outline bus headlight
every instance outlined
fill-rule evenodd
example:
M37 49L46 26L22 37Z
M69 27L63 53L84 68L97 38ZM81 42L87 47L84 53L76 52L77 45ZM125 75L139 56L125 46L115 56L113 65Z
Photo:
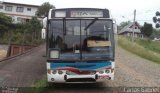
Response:
M58 72L56 70L52 70L52 74L56 74Z
M58 74L60 74L60 75L64 73L62 72L64 71L58 70Z
M50 53L50 58L56 59L54 58L59 58L59 54L60 55L58 50L51 50Z
M105 72L103 71L99 71L100 74L103 74Z
M110 73L110 71L111 70L107 69L106 68L105 73L109 74L107 73Z

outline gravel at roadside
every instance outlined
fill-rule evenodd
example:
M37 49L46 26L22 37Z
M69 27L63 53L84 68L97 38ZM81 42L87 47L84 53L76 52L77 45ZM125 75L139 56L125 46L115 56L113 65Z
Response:
M119 86L136 87L160 87L160 65L142 58L127 51L119 47L118 46L116 53L116 65L115 80L111 82L113 82L115 86Z

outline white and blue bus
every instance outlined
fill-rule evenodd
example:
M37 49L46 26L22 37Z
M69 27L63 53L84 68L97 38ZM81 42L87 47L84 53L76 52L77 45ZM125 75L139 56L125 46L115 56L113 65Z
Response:
M50 10L47 17L43 19L44 26L42 30L42 36L44 39L46 35L47 63L47 76L48 82L62 83L75 82L97 82L107 80L113 80L114 78L115 62L115 51L114 28L114 24L113 20L110 15L110 13L108 9L86 8L66 8L62 9L50 9Z

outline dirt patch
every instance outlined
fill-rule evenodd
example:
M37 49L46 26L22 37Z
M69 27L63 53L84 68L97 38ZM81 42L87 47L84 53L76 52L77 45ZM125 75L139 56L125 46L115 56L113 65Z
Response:
M7 53L7 51L5 50L0 50L0 60L6 57Z

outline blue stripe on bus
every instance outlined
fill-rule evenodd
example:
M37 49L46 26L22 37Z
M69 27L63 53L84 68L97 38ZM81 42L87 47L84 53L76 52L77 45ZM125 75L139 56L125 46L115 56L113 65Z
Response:
M55 69L69 67L76 68L82 70L94 70L107 67L111 66L111 62L99 62L95 63L50 63L50 67L51 69Z

